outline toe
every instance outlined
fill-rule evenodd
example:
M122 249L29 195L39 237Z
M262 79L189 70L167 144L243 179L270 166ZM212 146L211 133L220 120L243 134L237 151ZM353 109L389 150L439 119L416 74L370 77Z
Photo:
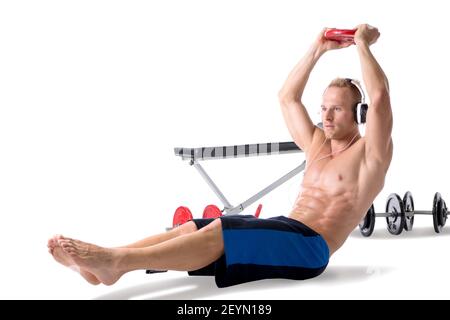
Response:
M58 243L60 246L67 245L69 244L69 240L62 239L58 239Z
M59 240L59 244L65 251L68 248L72 247L71 246L70 242L66 240Z
M49 239L47 244L48 248L52 248L56 245L54 239L52 238L50 239Z

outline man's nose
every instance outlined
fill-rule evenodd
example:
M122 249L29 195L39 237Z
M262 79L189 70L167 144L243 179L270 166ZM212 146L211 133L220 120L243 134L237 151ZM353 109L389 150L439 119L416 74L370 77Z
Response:
M333 118L333 110L334 112L333 108L330 108L326 110L324 117L327 120L332 120Z

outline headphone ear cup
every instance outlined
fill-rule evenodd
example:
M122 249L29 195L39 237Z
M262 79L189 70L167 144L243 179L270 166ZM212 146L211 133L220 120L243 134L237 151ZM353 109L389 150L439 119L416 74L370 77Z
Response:
M368 109L368 105L364 103L360 104L359 105L360 112L360 116L359 118L360 122L358 123L365 124L366 122L366 118Z
M365 124L366 122L366 117L368 109L368 105L364 103L358 103L355 108L354 111L354 117L357 124Z

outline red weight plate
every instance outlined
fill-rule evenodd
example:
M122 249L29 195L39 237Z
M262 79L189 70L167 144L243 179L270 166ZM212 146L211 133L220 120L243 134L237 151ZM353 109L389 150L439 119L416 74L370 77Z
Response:
M216 218L222 216L222 212L221 211L217 206L213 205L210 205L206 206L203 212L203 218Z
M176 210L173 217L173 227L175 227L183 224L193 219L193 216L189 208L182 206L181 206L176 209Z

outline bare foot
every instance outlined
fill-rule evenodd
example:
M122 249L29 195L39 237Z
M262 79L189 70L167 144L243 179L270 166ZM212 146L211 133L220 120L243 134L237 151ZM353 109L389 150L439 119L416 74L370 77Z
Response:
M77 240L64 237L62 237L57 241L64 251L66 253L72 258L76 265L92 274L105 285L112 285L125 273L117 268L118 260L120 256L119 250L123 250L124 249L116 248L110 249L104 248Z
M94 285L100 284L100 281L91 273L83 269L78 267L70 255L66 253L58 243L59 239L65 238L61 235L55 235L54 237L49 239L48 244L49 252L57 262L75 271L79 272L82 277L90 283Z

